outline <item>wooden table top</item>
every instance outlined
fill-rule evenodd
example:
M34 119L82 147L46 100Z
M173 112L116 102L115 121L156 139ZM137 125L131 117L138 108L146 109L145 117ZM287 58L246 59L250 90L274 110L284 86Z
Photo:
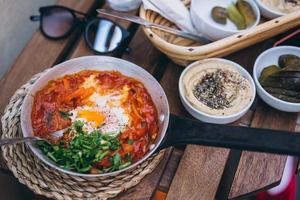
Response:
M156 194L169 200L178 199L203 200L218 199L233 199L272 187L280 182L285 164L286 156L250 152L192 145L185 147L176 147L168 149L162 161L152 174L147 176L135 187L120 195L116 199L150 199L157 198ZM67 59L94 54L86 45L80 31L76 31L67 39L55 41L46 39L41 33L37 31L11 67L10 71L0 80L0 111L2 116L4 109L14 92L33 75ZM126 46L110 56L119 57L132 62L142 67L148 71L160 82L166 93L170 104L171 113L182 116L191 117L183 108L178 95L178 80L183 67L176 65L149 43L140 26L123 21L112 19L132 33L126 44L131 50L128 54L125 50ZM300 131L300 121L297 113L287 113L276 111L258 99L249 112L241 119L233 124L239 126L247 126L296 131ZM225 57L242 65L251 73L255 59L261 52L271 47L276 37ZM95 9L108 6L102 1L59 0L58 4L95 15ZM4 166L2 172L7 174L0 177L4 179L12 175ZM18 186L21 198L23 193L28 193L24 187ZM31 195L32 199L45 199L44 197Z

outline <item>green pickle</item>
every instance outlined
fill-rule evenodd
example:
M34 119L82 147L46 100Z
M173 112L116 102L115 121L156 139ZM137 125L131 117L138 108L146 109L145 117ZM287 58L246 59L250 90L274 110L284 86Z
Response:
M248 27L254 24L257 18L254 11L253 10L250 4L244 0L238 0L236 4L236 6L240 12L243 17L244 17L247 28Z
M275 97L284 101L290 102L293 103L300 103L300 98L296 98L283 95L279 94L272 94L271 92L271 95Z
M296 103L300 103L300 61L298 56L293 55L289 54L279 56L278 63L280 66L273 65L266 67L262 72L259 81L264 89L270 94L275 97L284 101Z
M264 89L268 92L273 95L274 94L282 95L295 98L300 100L300 91L287 90L285 89L270 87L265 87Z
M299 57L295 55L289 54L284 54L286 55L281 55L279 58L278 63L279 67L284 68L290 65L296 65L300 66L300 57Z
M281 70L278 66L274 65L270 65L272 66L269 66L263 69L263 70L259 79L260 82L262 82L266 81L269 76L275 73L280 71Z
M231 4L227 9L227 13L230 20L236 25L239 30L247 28L246 27L246 23L244 18L235 5L236 4Z
M225 25L227 22L227 14L226 9L222 7L217 6L213 8L211 14L212 17L214 21L220 24L221 24Z
M261 85L264 87L272 87L284 89L291 90L300 91L300 78L296 77L281 77L275 76L275 77L271 75L265 81L261 82Z

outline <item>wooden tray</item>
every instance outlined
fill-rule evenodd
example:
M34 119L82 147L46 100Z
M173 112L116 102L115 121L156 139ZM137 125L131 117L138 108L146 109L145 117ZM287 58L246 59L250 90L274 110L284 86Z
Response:
M157 29L143 28L144 31L154 46L165 54L177 64L185 66L194 61L201 59L213 57L222 57L252 45L270 38L276 35L284 32L292 28L300 25L300 12L296 12L271 20L262 19L260 24L251 30L236 34L220 40L205 45L201 45L193 41L175 36ZM176 28L174 24L155 12L150 10L145 10L141 5L140 13L140 17L148 21L171 27ZM187 7L191 0L185 0L184 2Z

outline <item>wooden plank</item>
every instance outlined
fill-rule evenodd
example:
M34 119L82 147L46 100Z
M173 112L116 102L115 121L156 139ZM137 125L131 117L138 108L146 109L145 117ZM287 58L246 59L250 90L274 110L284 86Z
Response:
M3 77L0 81L0 89L1 93L0 100L0 115L2 116L5 107L13 94L21 85L25 83L35 74L42 71L47 68L53 66L55 63L60 61L59 58L61 58L73 42L76 33L69 37L63 40L56 40L56 41L47 39L38 31L37 31L18 57L15 62L7 73ZM84 12L88 12L94 4L94 1L63 0L59 0L57 4L62 5Z
M165 167L169 160L170 156L172 152L171 149L168 149L165 154L163 159L152 173L147 175L139 184L131 189L124 193L122 193L116 198L113 199L118 200L129 200L127 199L134 200L149 200L153 198L155 194L156 188L161 177L165 170Z
M169 189L174 176L178 167L180 161L184 152L184 149L174 148L171 155L168 163L166 167L165 171L159 184L159 190L167 193Z
M142 67L152 74L158 76L161 74L154 74L158 71L165 68L166 63L167 64L168 60L162 53L153 46L145 35L141 27L137 30L137 31L129 46L129 48L132 50L128 53L123 54L122 58L129 61L134 63Z
M204 199L213 199L217 190L226 162L229 150L225 149L207 147L191 145L188 145L184 153L170 187L168 194L167 199L199 199L199 195ZM167 67L166 71L163 76L161 83L167 95L170 106L170 111L174 114L182 116L191 117L184 109L180 101L178 90L178 81L183 68L172 63L170 63Z
M183 70L183 67L177 65L172 62L167 66L167 68L162 78L161 83L162 86L167 96L170 108L170 112L179 116L190 117L192 117L184 108L181 103L179 95L178 87L178 83L180 75Z
M226 199L229 195L231 188L232 183L234 179L235 173L239 165L240 158L242 153L242 151L233 149L231 149L227 160L219 186L216 195L216 199L221 200ZM253 116L254 111L250 109L242 118L231 124L231 125L238 126L250 126Z
M274 183L278 183L281 179L285 164L286 156L282 156L278 155L262 153L256 153L245 151L242 154L239 167L238 168L236 174L230 193L229 198L235 198L243 195L249 193L251 193L263 188L267 188L274 185ZM260 102L255 112L251 127L257 127L275 129L294 131L296 122L296 114L281 112L271 108L264 103Z
M174 178L167 196L167 200L181 199L198 200L201 196L201 199L210 200L214 199L219 183L221 176L222 176L226 161L228 156L229 150L221 149L210 147L201 147L194 145L188 145L186 148Z

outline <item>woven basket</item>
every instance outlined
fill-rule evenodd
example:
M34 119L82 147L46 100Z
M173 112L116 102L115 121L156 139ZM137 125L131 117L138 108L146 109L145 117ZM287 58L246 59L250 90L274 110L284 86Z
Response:
M138 184L145 176L153 171L162 159L165 151L161 151L161 152L152 156L133 170L129 171L125 171L114 176L99 177L93 178L87 178L68 175L52 168L45 164L33 154L27 145L23 144L16 145L12 145L2 146L2 156L6 166L11 170L14 175L20 182L24 184L37 194L51 198L61 200L80 200L84 199L95 200L105 200L109 198L114 197L119 194ZM1 117L2 127L2 133L1 138L8 138L19 137L22 135L19 130L21 106L26 95L36 80L46 72L46 71L36 75L28 82L15 92L5 110L2 119Z
M206 58L215 57L222 57L254 44L272 37L300 25L300 12L295 12L266 22L265 22L246 32L236 34L226 38L204 45L182 38L176 36L156 29L143 28L145 33L152 43L157 48L165 54L176 63L180 65L185 66L194 61ZM140 11L140 17L148 21L170 27L177 28L175 25L155 12L148 10L146 11L142 5ZM188 8L191 0L182 0Z

